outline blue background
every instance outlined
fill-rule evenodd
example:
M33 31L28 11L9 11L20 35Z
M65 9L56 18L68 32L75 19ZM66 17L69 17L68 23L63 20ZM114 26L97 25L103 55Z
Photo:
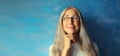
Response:
M78 8L81 12L83 15L83 16L88 33L91 38L92 41L96 42L99 48L100 56L120 56L120 0L0 0L0 56L49 56L48 52L49 48L49 47L53 42L55 35L57 25L59 17L60 14L62 10L69 6L73 6Z

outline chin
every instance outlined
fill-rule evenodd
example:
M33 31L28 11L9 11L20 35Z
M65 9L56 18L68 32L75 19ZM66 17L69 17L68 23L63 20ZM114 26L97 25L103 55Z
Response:
M73 31L65 31L69 34L72 34L76 32Z

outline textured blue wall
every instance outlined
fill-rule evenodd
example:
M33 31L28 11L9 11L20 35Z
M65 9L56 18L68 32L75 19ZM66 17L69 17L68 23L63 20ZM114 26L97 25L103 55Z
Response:
M62 10L68 6L72 6L76 7L80 10L83 15L85 23L88 33L93 41L96 42L99 48L100 54L100 56L120 56L120 15L120 0L0 0L0 56L48 56L48 49L49 47L52 43L54 38L57 25L59 16Z

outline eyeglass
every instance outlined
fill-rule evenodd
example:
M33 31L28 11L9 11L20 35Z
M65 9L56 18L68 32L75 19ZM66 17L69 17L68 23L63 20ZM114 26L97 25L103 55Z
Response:
M70 19L73 21L78 21L80 19L76 16L72 16L74 17L67 17L63 18L64 21L68 21Z

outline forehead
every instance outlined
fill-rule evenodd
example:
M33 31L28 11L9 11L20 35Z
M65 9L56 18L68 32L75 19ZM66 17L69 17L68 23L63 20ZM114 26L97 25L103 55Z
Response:
M65 12L64 16L72 16L77 15L77 13L75 9L69 9Z

